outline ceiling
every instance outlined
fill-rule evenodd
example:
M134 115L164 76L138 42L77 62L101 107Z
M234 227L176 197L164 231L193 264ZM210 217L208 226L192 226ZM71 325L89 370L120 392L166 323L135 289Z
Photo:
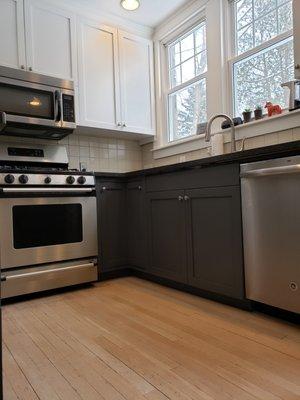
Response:
M135 23L148 26L153 28L174 12L181 6L190 2L192 0L140 0L141 5L138 10L134 11L127 11L123 9L120 5L120 0L80 0L80 3L90 7L101 9L107 13L111 13L119 17L125 18L130 20Z

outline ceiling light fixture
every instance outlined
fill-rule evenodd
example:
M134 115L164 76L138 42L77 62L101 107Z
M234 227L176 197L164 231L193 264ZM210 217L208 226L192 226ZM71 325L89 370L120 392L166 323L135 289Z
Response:
M140 4L140 1L138 0L121 0L121 5L125 10L129 11L133 11L139 8Z

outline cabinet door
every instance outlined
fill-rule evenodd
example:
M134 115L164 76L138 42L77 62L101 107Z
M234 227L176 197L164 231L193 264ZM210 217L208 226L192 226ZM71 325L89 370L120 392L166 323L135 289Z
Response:
M144 269L147 267L147 240L145 207L144 186L142 181L133 180L127 183L127 196L126 201L127 207L127 242L128 240L127 250L128 264L131 266Z
M120 67L122 120L124 130L132 132L148 134L154 134L155 130L154 111L154 94L153 51L153 43L149 40L127 33L119 31Z
M27 65L28 69L41 74L49 75L65 79L76 79L76 71L75 18L73 14L68 11L65 11L46 4L39 0L25 0L25 16Z
M16 68L25 68L26 63L25 52L25 39L23 7L23 0L1 0L0 5L0 65Z
M243 269L241 217L240 192L239 187L222 187L218 188L203 189L186 191L187 199L188 241L189 245L188 256L188 281L190 285L208 291L240 299L244 298L244 278Z
M294 25L293 23L294 29L294 45L295 65L295 78L300 79L300 23L299 25L300 17L300 5L299 1L294 0L296 1L293 1L293 11Z
M125 230L126 216L126 195L124 183L112 182L97 182L98 221L99 253L99 261L100 271L109 271L118 269L126 265L126 234Z
M115 29L101 25L93 21L82 20L80 24L78 45L79 65L79 85L80 107L80 124L84 126L97 127L108 129L117 129L121 123L118 73L117 69L118 63L117 40L117 32Z
M150 272L158 276L180 282L186 282L187 271L186 256L186 239L185 216L185 205L183 199L183 191L167 191L152 193L147 195L147 206L148 220L149 238Z

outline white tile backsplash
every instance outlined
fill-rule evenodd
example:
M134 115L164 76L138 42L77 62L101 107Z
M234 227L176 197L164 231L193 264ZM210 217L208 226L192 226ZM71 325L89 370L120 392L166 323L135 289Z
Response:
M92 171L115 172L127 172L135 170L142 169L142 154L140 144L136 141L106 137L98 137L74 134L72 134L60 141L53 141L13 137L1 137L0 141L11 142L29 143L34 144L62 145L66 146L67 151L69 158L69 167L75 169L80 169L80 162L86 164L88 170Z

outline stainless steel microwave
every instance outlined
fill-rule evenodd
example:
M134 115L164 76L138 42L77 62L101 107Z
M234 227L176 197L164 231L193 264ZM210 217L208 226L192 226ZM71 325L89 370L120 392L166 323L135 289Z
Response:
M0 135L15 136L59 140L73 132L76 127L74 85L72 81L64 80L46 76L26 71L23 71L5 67L0 67Z

